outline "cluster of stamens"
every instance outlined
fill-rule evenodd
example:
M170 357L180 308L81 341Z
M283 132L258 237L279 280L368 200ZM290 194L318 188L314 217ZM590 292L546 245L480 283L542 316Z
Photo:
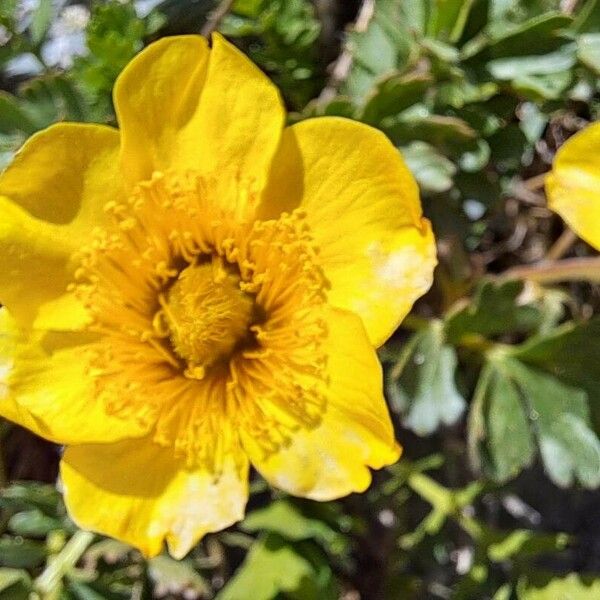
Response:
M106 208L109 225L99 229L90 246L83 250L73 289L83 301L93 319L89 330L99 335L92 347L91 371L97 381L97 394L111 413L137 419L153 428L155 442L172 446L192 463L202 462L217 472L226 448L210 448L211 436L226 420L245 427L268 453L289 442L292 432L299 427L314 427L322 416L326 401L326 357L321 347L328 332L323 314L327 287L303 213L298 210L270 221L254 221L246 193L243 205L222 206L212 194L211 180L192 174L174 177L156 173L151 181L140 184L127 202L111 202Z

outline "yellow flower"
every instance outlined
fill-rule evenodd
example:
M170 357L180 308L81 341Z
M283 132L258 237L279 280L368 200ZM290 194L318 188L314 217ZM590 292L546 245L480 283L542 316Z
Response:
M67 446L60 469L69 513L80 526L126 540L150 556L159 552L165 539L173 556L181 557L207 532L219 530L242 518L247 497L250 463L273 485L293 494L324 501L367 488L371 471L396 461L400 453L382 394L381 372L374 348L387 339L416 300L430 285L435 259L430 223L422 218L417 188L398 153L378 130L341 118L319 118L284 128L284 110L276 88L238 51L217 34L211 47L199 36L168 37L151 45L130 63L116 82L114 97L120 130L98 125L58 124L32 137L0 178L0 332L0 413L51 440Z
M600 123L594 123L581 131L565 142L557 152L551 172L546 180L546 190L550 208L559 214L578 235L600 251Z

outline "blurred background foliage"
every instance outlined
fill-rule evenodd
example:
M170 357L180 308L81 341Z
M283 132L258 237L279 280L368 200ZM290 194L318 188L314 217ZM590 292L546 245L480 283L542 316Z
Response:
M239 600L395 600L399 599L600 600L600 391L600 263L592 250L576 238L546 207L542 183L558 146L599 115L600 0L240 0L219 3L207 0L73 2L65 0L0 0L0 164L5 165L28 135L58 120L115 123L110 92L119 71L144 45L163 35L218 29L243 49L280 86L293 122L315 115L341 115L362 121L383 130L403 154L420 185L425 209L437 232L440 263L432 289L381 352L390 407L405 453L400 463L376 475L367 493L324 504L289 498L254 479L247 518L235 528L207 537L185 560L177 562L164 555L146 562L132 547L80 531L68 520L55 482L59 449L8 423L0 423L2 491L0 495L0 599L116 600L153 598Z

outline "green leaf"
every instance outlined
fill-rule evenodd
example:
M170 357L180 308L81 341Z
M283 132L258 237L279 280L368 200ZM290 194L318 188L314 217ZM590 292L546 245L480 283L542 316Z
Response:
M217 600L240 600L247 597L250 589L254 600L271 600L281 594L286 594L290 597L299 600L312 600L317 598L324 600L335 600L337 596L331 582L331 571L323 560L317 566L300 552L296 546L291 545L277 534L268 534L254 544L243 563L232 578L217 596Z
M106 121L112 113L111 92L117 77L125 66L144 45L144 38L148 33L148 27L152 25L150 17L144 21L137 17L133 3L112 0L104 3L94 3L91 18L86 31L86 41L89 51L87 55L77 59L71 73L77 83L84 91L88 102L94 109L92 120ZM199 3L193 2L194 7L189 7L189 13L199 8Z
M38 509L45 514L54 517L62 514L63 508L60 494L55 487L50 485L32 482L13 483L13 484L0 491L0 508L3 508L14 511Z
M522 164L523 157L528 147L528 141L522 129L516 123L512 123L495 132L488 140L489 145L493 156L496 167L503 172L512 171L518 171ZM519 81L523 81L522 77Z
M533 338L513 351L513 356L524 362L551 373L569 385L583 389L587 392L597 428L600 422L600 390L598 383L600 376L600 317L596 317L589 321L578 324L570 323L553 330L548 336Z
M148 561L148 573L154 584L164 589L168 589L170 593L184 597L200 598L208 596L210 591L210 586L204 579L195 569L193 564L189 561L177 561L165 555L160 555Z
M448 341L453 344L458 344L463 336L470 335L478 335L486 337L490 337L509 332L524 332L533 330L540 325L542 318L538 309L531 305L519 303L518 299L523 289L523 281L510 281L499 283L484 281L478 287L472 301L466 306L460 306L450 312L446 319L445 331Z
M494 481L503 482L516 476L525 467L529 466L533 461L534 447L528 416L517 386L497 368L491 363L487 363L482 373L475 394L469 417L468 428L468 442L471 462L477 471L483 469Z
M47 552L44 544L20 538L0 537L0 566L20 569L21 568L34 568L39 566L45 561Z
M396 115L416 103L421 101L432 82L429 76L421 74L411 74L407 75L394 75L378 83L367 102L364 108L361 120L368 124L378 125L384 118Z
M87 549L85 554L87 559L93 562L96 562L101 559L105 560L107 562L114 563L125 560L128 554L133 551L132 547L116 540L110 539L104 539L93 544Z
M437 40L429 38L424 38L419 41L421 48L425 50L429 55L438 60L445 65L449 63L456 63L459 61L460 55L459 51L453 46Z
M566 385L552 375L540 371L512 358L506 358L502 363L504 370L519 388L530 408L530 416L534 421L536 434L544 467L549 477L558 485L562 487L571 486L576 479L586 488L597 488L600 484L600 442L590 427L589 411L587 403L587 394L583 390Z
M523 103L520 108L520 121L519 125L527 140L530 144L534 144L538 142L542 135L548 122L548 116L533 103Z
M0 22L7 26L13 21L18 4L19 0L3 0L3 2L0 2Z
M490 39L490 51L493 58L523 56L530 56L534 54L542 54L554 51L565 42L561 34L573 22L571 17L555 12L550 12L545 14L538 15L520 24L507 26L499 22L491 22ZM497 29L493 30L495 25Z
M434 13L429 20L428 34L454 43L458 42L461 37L470 12L476 0L435 0L434 5L435 6Z
M33 591L31 579L27 571L18 569L0 568L0 600L31 600Z
M575 21L572 28L581 32L598 32L600 28L600 0L586 0L578 9L575 16Z
M338 97L327 104L323 109L321 113L324 116L339 116L349 118L354 118L356 109L351 101L342 97Z
M14 515L10 518L7 527L12 533L26 537L45 537L49 532L62 528L62 524L60 520L48 516L36 509L31 511L21 512Z
M374 86L378 80L397 71L401 72L405 71L410 62L410 58L414 51L414 42L410 30L410 25L413 18L419 19L418 15L406 16L411 9L401 0L378 0L375 4L374 13L365 31L359 32L351 32L348 38L348 47L353 57L352 67L343 91L357 102L361 104L363 98Z
M559 100L567 89L571 84L573 79L573 75L571 71L564 71L550 75L526 75L519 77L512 81L512 86L516 93L522 94L526 98L538 102L542 102L546 100Z
M557 73L570 69L576 64L576 48L574 44L567 44L558 50L548 54L498 58L488 62L487 67L492 76L499 80L510 80L529 75L545 75Z
M521 559L547 553L563 550L567 545L570 537L563 533L553 534L546 534L535 531L522 529L517 529L506 533L499 534L493 533L494 540L487 548L488 557L495 562L503 562L514 557Z
M39 0L37 7L34 11L30 27L31 38L34 45L39 45L44 39L54 16L53 0Z
M581 35L578 39L578 57L580 61L598 75L600 72L600 33Z
M551 575L528 575L521 578L517 590L517 594L518 600L592 600L596 598L600 598L600 579L592 577L585 577L575 573L572 573L565 577L558 577Z
M387 389L394 405L403 415L403 424L419 435L428 435L434 432L441 424L448 425L454 424L461 416L465 408L465 400L458 391L454 379L457 361L455 350L444 342L443 325L438 321L433 321L430 326L416 334L401 356L397 364L390 370Z
M12 161L17 150L22 146L26 138L25 134L17 133L10 135L0 134L0 170L2 170Z
M401 40L388 35L385 27L376 20L374 20L365 32L360 34L352 33L349 38L349 43L357 64L367 70L372 74L378 76L395 71L399 65L400 55Z
M296 501L284 499L270 503L267 507L256 510L247 515L241 525L243 531L254 532L265 531L276 534L290 541L297 541L313 539L334 554L339 554L348 551L348 543L345 537L336 531L328 524L322 520L306 515Z
M433 146L424 142L413 142L410 144L400 149L403 156L409 168L419 184L422 191L438 193L449 190L453 184L453 178L457 170L453 162L437 152Z
M499 87L495 82L485 82L475 84L465 80L439 83L436 104L442 107L449 106L456 108L463 108L466 104L484 102L498 93Z
M17 132L21 132L30 135L38 129L38 126L23 107L19 99L9 93L0 91L0 133L5 134L11 134Z
M447 155L459 157L465 152L477 150L477 133L463 120L456 117L437 115L425 115L421 117L405 113L394 119L387 119L382 122L381 127L397 146L403 146L417 140L429 143Z
M68 586L68 590L73 593L74 598L78 600L108 600L107 596L101 594L96 591L91 587L82 582L76 581L69 581Z
M492 600L510 600L512 592L512 588L510 584L505 584L498 589L494 594Z

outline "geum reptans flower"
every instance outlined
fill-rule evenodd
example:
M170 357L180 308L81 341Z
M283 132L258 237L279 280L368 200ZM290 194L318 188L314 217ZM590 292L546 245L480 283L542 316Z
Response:
M552 170L546 179L546 190L550 208L557 212L576 233L591 245L600 251L600 122L590 125L571 137L561 146L556 154Z
M149 46L128 65L115 84L114 99L120 130L98 125L61 123L31 137L0 178L0 246L1 358L0 413L66 448L60 469L68 511L78 525L129 542L150 556L159 553L165 539L172 554L180 558L206 533L223 529L243 517L251 464L274 486L296 495L324 501L368 488L371 471L396 461L400 453L382 393L382 376L375 349L391 335L415 300L429 288L436 258L429 222L422 218L417 187L400 156L381 132L342 118L316 118L286 128L284 108L276 88L245 56L216 34L211 47L199 36L168 37Z

